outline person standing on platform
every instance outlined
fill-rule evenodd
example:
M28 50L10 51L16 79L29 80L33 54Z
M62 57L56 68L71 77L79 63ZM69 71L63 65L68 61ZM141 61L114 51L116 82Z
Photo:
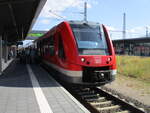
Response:
M30 55L30 63L35 63L35 58L36 52L35 48L31 48Z
M26 48L25 53L26 59L26 63L30 63L30 48Z

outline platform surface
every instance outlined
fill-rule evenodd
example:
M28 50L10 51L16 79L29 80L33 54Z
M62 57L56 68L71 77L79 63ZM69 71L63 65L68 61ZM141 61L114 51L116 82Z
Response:
M4 61L6 60L2 59L2 71L4 71L14 59L12 58L6 62Z
M36 65L28 65L17 63L15 61L11 63L11 64L4 72L0 77L0 113L88 113L89 111L83 106L70 94L58 83L43 69L40 66Z

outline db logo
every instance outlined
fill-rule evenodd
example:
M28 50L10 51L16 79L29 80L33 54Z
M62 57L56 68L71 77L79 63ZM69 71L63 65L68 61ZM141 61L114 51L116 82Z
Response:
M95 59L95 63L101 63L101 57L96 57Z

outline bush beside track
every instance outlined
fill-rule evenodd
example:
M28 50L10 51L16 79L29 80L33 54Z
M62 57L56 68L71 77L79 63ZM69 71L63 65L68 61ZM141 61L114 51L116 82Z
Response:
M150 83L150 57L146 57L134 56L117 56L117 66L118 74L119 74L130 77L138 79L143 81L148 82Z

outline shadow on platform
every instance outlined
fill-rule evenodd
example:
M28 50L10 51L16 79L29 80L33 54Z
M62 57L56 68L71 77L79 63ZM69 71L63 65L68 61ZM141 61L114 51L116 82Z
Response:
M7 68L0 77L0 87L22 87L31 88L32 86L29 74L27 69L26 64L20 64L18 60L14 60ZM56 81L50 80L51 79L47 76L51 76L49 74L42 69L37 65L33 64L31 64L32 69L34 73L36 76L37 80L38 80L41 87L58 87L58 85L54 82Z

